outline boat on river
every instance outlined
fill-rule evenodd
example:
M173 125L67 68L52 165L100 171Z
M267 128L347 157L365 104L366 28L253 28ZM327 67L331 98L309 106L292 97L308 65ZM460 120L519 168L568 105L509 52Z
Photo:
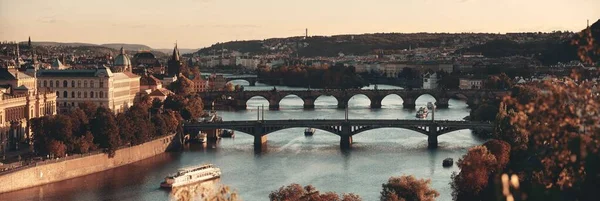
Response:
M427 118L429 112L427 108L423 107L420 107L416 114L416 118L423 119Z
M316 129L314 128L306 128L304 134L305 132L305 136L313 136L316 131Z
M234 138L235 136L234 130L230 130L224 129L221 132L220 137L225 138Z
M163 188L170 188L182 186L204 181L220 178L221 174L221 170L215 167L211 164L205 164L203 165L195 166L183 168L178 170L178 172L172 175L165 177L165 181L161 182L160 186Z

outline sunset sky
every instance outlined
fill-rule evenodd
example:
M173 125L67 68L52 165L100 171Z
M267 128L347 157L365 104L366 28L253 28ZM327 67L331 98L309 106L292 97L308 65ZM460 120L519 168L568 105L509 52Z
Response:
M587 18L592 23L600 18L600 0L87 0L86 0L0 0L0 41L25 41L29 35L35 41L81 42L100 44L105 43L127 43L144 44L154 48L171 48L176 40L182 48L201 48L218 42L304 35L305 28L309 28L309 35L322 35L353 34L383 32L490 32L494 33L561 30L578 31L585 28Z

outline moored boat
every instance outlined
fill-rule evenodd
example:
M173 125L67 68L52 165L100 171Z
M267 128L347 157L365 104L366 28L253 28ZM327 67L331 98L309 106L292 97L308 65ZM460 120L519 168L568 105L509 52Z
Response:
M221 174L221 170L215 167L211 164L207 164L203 165L195 166L183 168L178 170L178 172L165 178L165 181L161 182L160 186L163 188L171 188L175 187L182 186L194 183L213 179L220 178Z
M305 132L305 136L310 136L315 135L313 134L317 131L316 130L315 128L306 128L304 134Z

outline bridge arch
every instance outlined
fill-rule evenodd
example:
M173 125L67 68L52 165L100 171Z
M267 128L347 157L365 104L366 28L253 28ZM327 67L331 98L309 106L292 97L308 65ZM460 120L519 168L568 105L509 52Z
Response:
M250 86L251 84L251 82L245 79L231 79L226 82L228 83L232 83L233 85Z
M435 104L438 102L439 96L438 98L435 94L427 93L422 93L417 96L416 96L415 100L415 104L419 106L426 106L428 102L433 102L431 103Z
M253 109L260 106L269 107L270 107L270 104L269 99L264 96L260 95L255 95L245 100L246 104L246 107L249 109Z
M315 108L337 108L337 106L339 103L339 102L338 98L332 95L328 95L324 94L315 98L314 102Z
M382 103L382 107L387 108L391 108L402 107L404 100L400 95L392 93L393 94L389 94L383 97L381 103Z
M303 108L305 103L304 99L297 95L293 94L288 94L281 98L281 100L279 102L280 107L287 108Z
M372 102L373 102L372 98L364 94L362 94L358 93L360 94L355 94L350 97L347 101L348 101L347 104L348 107L357 108L369 108Z
M359 126L351 129L352 133L351 135L357 135L363 133L363 132L373 130L385 128L393 128L407 130L416 132L423 135L428 135L428 129L430 129L426 126L387 126L383 127L371 126Z

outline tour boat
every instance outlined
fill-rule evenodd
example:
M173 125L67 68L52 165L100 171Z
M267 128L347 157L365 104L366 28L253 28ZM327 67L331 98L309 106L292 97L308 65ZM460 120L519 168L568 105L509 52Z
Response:
M213 179L220 178L221 174L221 170L215 167L211 164L207 164L203 165L195 166L183 168L178 170L178 172L165 178L165 181L161 182L160 186L164 188L170 188L182 186L194 183Z
M435 106L432 102L428 102L427 105L427 109L431 110L435 109Z
M235 134L233 130L227 130L225 129L221 131L220 137L225 138L234 138L235 136Z
M316 129L312 128L306 128L304 134L305 132L305 136L311 136L315 133Z
M421 119L427 118L429 112L428 112L427 108L423 107L420 107L416 114L416 118L420 118Z
M207 134L203 132L199 132L193 139L193 142L196 143L202 143L206 142L207 136Z

